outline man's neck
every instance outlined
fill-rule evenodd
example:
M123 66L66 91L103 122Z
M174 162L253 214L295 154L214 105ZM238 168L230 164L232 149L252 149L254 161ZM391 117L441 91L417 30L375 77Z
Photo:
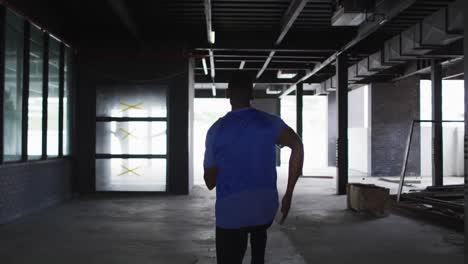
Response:
M250 103L246 103L248 104L232 104L232 111L238 110L240 109L247 108L251 107Z

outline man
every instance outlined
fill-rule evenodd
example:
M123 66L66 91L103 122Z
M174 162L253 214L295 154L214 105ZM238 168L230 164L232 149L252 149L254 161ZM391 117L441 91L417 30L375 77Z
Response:
M250 107L253 91L253 83L249 75L243 71L238 71L233 74L227 90L227 95L230 100L232 110L214 124L207 133L204 166L205 170L204 177L207 186L211 191L215 186L217 191L216 210L216 251L218 264L241 264L247 247L249 233L252 256L252 264L259 264L264 263L265 252L267 237L267 230L271 225L278 209L278 199L276 167L276 145L287 146L292 149L289 166L289 174L287 190L282 200L282 215L281 224L286 218L290 208L294 188L301 171L303 163L303 145L297 134L278 117L256 110Z

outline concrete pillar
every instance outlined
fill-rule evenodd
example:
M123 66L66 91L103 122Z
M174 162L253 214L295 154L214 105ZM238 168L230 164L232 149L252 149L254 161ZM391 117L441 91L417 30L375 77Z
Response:
M346 187L348 183L348 74L347 59L345 54L342 54L337 57L336 64L336 71L338 76L337 95L338 126L337 153L337 194L342 195L346 194Z
M168 126L168 178L168 184L167 188L169 193L174 194L189 194L193 177L191 174L191 131L191 117L193 113L193 105L194 93L191 86L192 80L191 80L193 68L190 61L180 61L180 68L187 70L187 74L180 75L172 80L169 92L169 96L168 115L169 119Z
M432 184L435 186L439 186L443 185L443 151L442 122L442 68L441 63L435 60L432 60L431 70L432 90L432 119L435 121L432 126L433 130L433 163Z

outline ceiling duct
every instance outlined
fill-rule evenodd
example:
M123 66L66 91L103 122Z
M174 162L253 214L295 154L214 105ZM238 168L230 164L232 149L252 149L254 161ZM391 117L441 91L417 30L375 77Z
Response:
M447 22L447 32L451 33L452 34L463 34L464 30L464 12L463 14L464 9L463 2L465 0L459 0L454 3L448 7L447 14L448 21Z
M413 58L409 56L403 56L401 50L402 50L401 35L398 35L388 40L384 43L384 63L390 64L394 64L394 65L403 63L407 60Z
M448 21L449 21L447 8L444 8L430 16L424 19L421 24L421 31L420 40L418 38L419 44L422 48L426 47L433 48L438 48L450 44L464 36L460 34L452 34L448 32Z
M369 15L371 15L375 8L375 1L369 0L341 0L338 4L337 9L332 18L332 26L358 26L362 24L366 20Z
M315 95L328 95L329 93L327 89L327 83L328 79L327 81L321 83L320 87L317 88L316 91Z
M463 25L464 17L462 5L462 0L457 1L431 15L427 17L420 23L414 25L406 30L401 34L395 36L384 43L383 49L375 53L353 65L348 68L348 79L351 81L357 81L375 74L379 72L404 63L409 60L422 56L436 49L450 44L462 38L464 29ZM325 92L337 90L333 83L333 78L322 83L321 87Z
M351 81L359 81L363 79L364 78L359 77L358 74L358 69L357 64L353 64L355 65L351 65L348 69L348 80Z
M363 78L364 78L368 77L377 73L376 71L371 71L370 68L369 63L370 65L370 57L368 57L358 62L357 67L357 76Z
M383 51L379 51L373 54L368 57L369 62L368 63L368 70L371 71L376 72L391 68L393 66L390 64L391 65L384 63L384 56Z
M464 16L454 8L459 4L459 0L448 7L450 8L443 8L431 15L427 17L421 22L412 26L399 35L395 36L384 43L384 63L393 64L393 63L398 64L403 63L407 60L422 56L430 52L434 49L440 48L452 43L464 36L460 34L454 34L449 31L450 27L454 33L464 29L460 23L460 16ZM453 19L450 19L450 14L453 14Z

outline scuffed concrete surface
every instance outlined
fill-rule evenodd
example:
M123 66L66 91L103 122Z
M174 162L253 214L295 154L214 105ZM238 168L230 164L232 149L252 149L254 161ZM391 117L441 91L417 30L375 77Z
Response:
M56 263L79 264L132 263L136 264L155 263L215 263L214 224L214 193L206 191L202 186L196 186L190 196L142 195L97 195L87 196L0 227L0 263ZM345 198L332 195L334 180L300 179L290 217L284 226L275 225L270 229L267 253L267 263L289 263L293 264L312 263L359 263L400 264L463 263L463 234L395 215L377 219L361 216L345 210ZM280 180L280 189L284 191L285 181L283 176ZM243 263L251 263L248 255Z
M288 236L296 248L308 263L346 264L350 263L409 264L418 264L447 263L460 264L464 263L464 234L416 220L396 215L392 215L382 218L373 218L346 210L346 196L334 196L333 180L301 179L298 184L299 187L294 200L294 206L291 212L291 217L282 229Z
M145 196L93 195L47 210L43 212L0 227L0 258L2 263L66 263L70 264L79 263L97 264L110 263L116 264L125 263L215 263L214 216L214 195L197 186L191 196ZM268 263L285 263L300 264L305 263L287 237L278 227L274 226L269 234L270 242L267 254Z

